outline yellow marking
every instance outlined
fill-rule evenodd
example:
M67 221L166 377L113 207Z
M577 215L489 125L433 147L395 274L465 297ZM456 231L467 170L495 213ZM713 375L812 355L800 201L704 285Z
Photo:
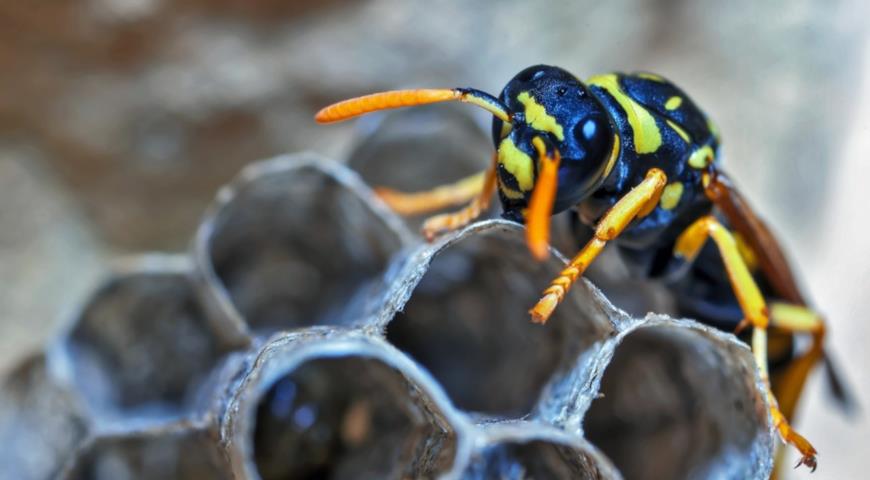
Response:
M665 82L664 78L658 75L646 72L642 72L644 73L639 73L635 75L640 78L641 78L658 82Z
M668 185L664 188L660 198L659 205L666 210L671 210L677 206L680 200L684 190L684 185L680 182L675 182Z
M660 146L662 142L661 133L654 119L648 110L644 108L623 92L618 83L618 78L616 74L605 74L596 76L590 78L587 83L598 86L606 90L620 105L626 113L633 131L635 150L640 154L655 152Z
M677 124L666 118L666 122L670 128L671 128L687 143L691 143L691 139L687 132L684 130Z
M535 129L552 133L561 141L564 140L563 128L554 117L547 113L545 107L540 104L527 92L522 92L517 96L517 100L525 106L525 121Z
M615 133L611 153L603 172L601 179L603 180L608 177L618 158L620 153L621 144L619 136Z
M683 101L681 97L677 96L672 96L667 100L665 104L665 108L670 111L679 108Z
M532 190L534 183L534 166L532 158L527 154L518 148L510 138L506 138L499 144L498 153L498 162L504 166L506 170L512 174L516 179L519 187L522 192L527 192Z
M758 267L758 259L756 253L739 233L735 232L733 234L740 254L750 271L756 271Z
M503 122L502 125L500 133L500 138L502 139L506 137L510 132L512 129L512 123L508 122Z
M507 122L512 121L506 111L499 105L491 103L488 99L478 96L470 92L468 93L461 94L461 101L478 106L488 111L501 120Z
M526 196L523 193L513 189L503 184L500 184L499 189L507 198L517 200L522 199Z
M690 156L688 162L690 166L696 169L704 169L712 162L713 156L713 151L709 145L706 145L694 151Z

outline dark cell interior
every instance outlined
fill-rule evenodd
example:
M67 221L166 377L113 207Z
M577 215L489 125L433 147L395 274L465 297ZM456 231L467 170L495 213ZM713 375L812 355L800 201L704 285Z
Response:
M387 229L382 220L358 198L336 182L318 171L302 169L272 174L244 187L233 201L219 214L209 240L209 254L216 274L243 318L256 333L264 333L304 326L341 323L352 320L360 305L368 300L390 257L400 246L400 240Z
M261 399L256 412L256 423L253 435L254 457L259 473L264 480L302 479L401 478L433 477L451 467L456 446L455 432L428 407L400 373L378 360L360 357L318 359L307 363L275 382Z
M195 298L191 283L184 273L138 273L117 279L99 291L83 313L71 332L68 345L75 373L74 380L95 411L111 415L113 411L146 415L175 416L184 414L192 407L198 390L226 349L210 327Z
M190 430L160 433L151 436L116 438L104 438L89 446L81 455L75 466L66 478L70 480L150 480L154 479L171 480L203 479L220 480L229 479L229 471L205 433Z
M729 469L737 462L745 464L751 456L750 445L764 428L764 412L750 382L749 365L724 365L727 361L721 351L714 349L709 339L705 340L698 333L669 327L642 328L630 334L618 348L602 380L602 396L594 401L585 419L584 428L588 439L610 457L626 479L705 478L711 476L740 477Z
M452 183L464 177L484 170L490 163L493 147L491 142L474 120L472 109L460 104L443 104L416 108L394 110L384 114L382 118L362 117L359 121L378 125L350 155L348 166L357 171L366 182L373 186L382 186L409 192L426 190L442 185Z
M541 291L558 272L555 261L539 264L529 256L519 232L495 230L464 239L438 254L403 309L387 326L387 339L424 366L443 386L454 403L461 409L498 417L518 417L529 413L546 383L601 334L598 327L575 301L565 301L546 325L533 324L527 311L537 300Z
M482 454L475 458L461 476L462 480L482 480L489 479L512 480L530 480L534 479L545 480L597 480L603 477L595 461L583 451L572 447L540 440L523 443L501 443L485 449Z

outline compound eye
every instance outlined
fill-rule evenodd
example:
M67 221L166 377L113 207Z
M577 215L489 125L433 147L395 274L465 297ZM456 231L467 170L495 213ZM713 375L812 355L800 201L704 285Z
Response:
M611 141L608 125L605 119L597 117L588 117L577 124L574 129L574 135L578 142L584 147L587 157L592 158L596 158L606 153Z

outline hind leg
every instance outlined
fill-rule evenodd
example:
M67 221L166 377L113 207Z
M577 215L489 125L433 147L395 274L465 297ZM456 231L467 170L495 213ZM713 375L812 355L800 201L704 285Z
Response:
M806 379L813 366L823 359L824 353L822 346L826 330L825 323L822 317L808 307L784 303L772 302L770 308L770 318L771 326L793 333L803 333L811 335L812 341L809 349L800 356L791 362L777 379L776 394L779 401L781 410L787 419L793 417L795 408Z

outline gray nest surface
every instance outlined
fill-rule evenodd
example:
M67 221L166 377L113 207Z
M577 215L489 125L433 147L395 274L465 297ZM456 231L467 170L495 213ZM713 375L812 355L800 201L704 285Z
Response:
M149 255L125 261L73 314L58 341L8 374L0 392L0 479L110 479L463 478L768 478L772 463L774 436L750 350L733 337L697 323L653 314L638 319L614 307L591 282L580 281L546 326L531 324L526 312L565 260L556 250L546 263L533 262L524 248L522 226L499 220L486 220L427 244L387 209L352 170L310 153L279 157L252 165L220 191L200 225L188 255Z

